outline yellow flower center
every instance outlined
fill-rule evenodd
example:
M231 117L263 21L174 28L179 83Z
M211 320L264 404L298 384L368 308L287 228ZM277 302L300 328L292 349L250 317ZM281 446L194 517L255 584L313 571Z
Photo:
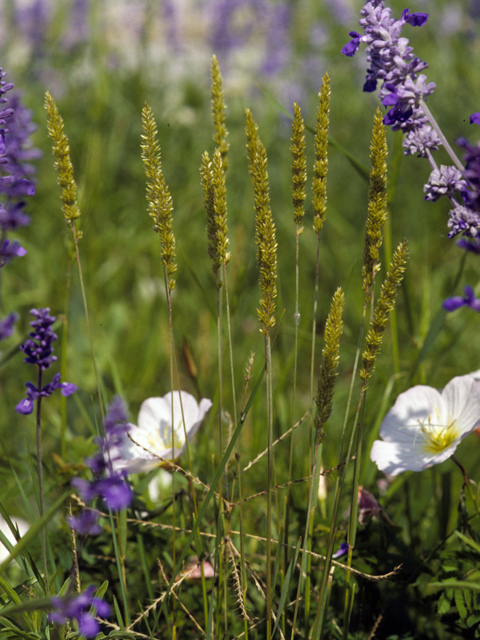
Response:
M447 425L440 425L439 420L438 410L436 407L437 420L433 422L431 414L424 422L419 420L420 430L424 439L423 449L426 454L438 454L450 447L458 438L460 433L456 420L452 420L450 415Z

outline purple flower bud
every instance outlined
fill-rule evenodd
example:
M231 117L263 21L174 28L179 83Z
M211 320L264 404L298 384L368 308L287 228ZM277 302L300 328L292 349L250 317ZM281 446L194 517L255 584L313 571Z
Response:
M473 113L470 117L470 124L475 124L473 123L480 125L480 112L475 112L477 113Z

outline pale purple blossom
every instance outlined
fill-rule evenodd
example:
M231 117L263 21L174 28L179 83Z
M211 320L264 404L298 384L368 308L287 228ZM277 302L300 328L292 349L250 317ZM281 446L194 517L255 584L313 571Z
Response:
M452 196L457 192L461 192L467 187L467 183L462 174L456 167L442 165L438 168L436 168L432 171L428 180L424 187L425 199L432 202L438 200L442 195Z

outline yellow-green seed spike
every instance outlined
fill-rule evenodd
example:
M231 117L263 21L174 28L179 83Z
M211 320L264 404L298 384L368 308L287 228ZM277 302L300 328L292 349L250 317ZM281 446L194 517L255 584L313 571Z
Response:
M229 244L229 240L227 236L227 209L226 190L225 173L221 150L217 147L214 154L212 170L213 174L214 202L214 208L217 231L216 236L217 246L217 250L222 262L227 263L230 259L230 254L227 250Z
M315 400L317 409L314 424L317 434L317 442L323 440L323 435L322 428L329 418L332 411L332 400L333 396L335 379L338 374L339 352L340 337L343 331L343 312L345 296L341 288L338 288L335 293L332 299L331 308L325 326L324 335L325 345L322 352L323 356L323 362L320 369L320 373L317 386L317 394Z
M257 150L258 140L258 127L254 121L251 113L249 109L245 109L246 119L245 130L247 138L247 147L249 162L249 172L253 180L253 176L255 171L255 158Z
M306 156L305 152L306 148L305 133L304 135L305 128L303 119L301 109L298 103L294 103L294 117L292 123L292 144L290 149L292 154L292 200L294 208L294 222L300 226L305 212L304 203L306 198L305 185L307 177L306 160ZM300 233L304 228L299 228Z
M217 233L217 226L215 218L214 196L214 191L212 169L212 164L210 160L208 152L205 152L202 157L202 163L200 171L201 175L201 182L204 194L204 206L206 214L207 222L208 254L212 261L212 268L216 276L222 263L221 258L218 252Z
M225 117L226 107L224 97L222 78L218 61L215 55L213 55L211 66L211 90L212 112L214 128L214 134L213 139L221 154L224 171L228 169L228 161L227 154L229 146L227 142L228 132L225 123Z
M74 174L73 167L70 156L70 150L68 138L64 132L64 123L53 98L47 90L45 97L45 108L47 112L48 121L47 119L48 132L54 143L53 149L53 153L56 159L55 165L58 175L58 182L61 191L62 209L66 223L71 229L74 225L74 221L79 218L81 214L76 198L77 186L74 179Z
M274 315L275 309L277 266L277 253L276 230L271 209L268 183L267 156L264 145L258 139L256 152L254 157L252 181L253 181L256 217L257 260L259 269L259 281L261 293L259 307L257 311L259 319L263 326L261 331L265 336L275 324L275 319Z
M368 295L376 274L380 268L379 255L379 250L382 243L382 228L387 218L387 147L385 129L381 112L379 108L375 114L370 151L371 163L368 212L366 227L366 233L364 251L364 259L362 271L364 292Z
M157 126L151 109L146 103L142 111L143 135L142 133L141 153L147 179L146 192L149 213L154 221L154 230L160 235L162 260L168 279L169 290L173 290L175 286L175 280L171 278L177 267L175 260L175 239L172 227L173 202L162 172L160 148L158 142Z
M330 76L325 72L319 94L319 105L317 113L316 129L315 134L315 157L312 186L313 194L313 198L314 220L313 227L316 233L319 234L325 221L327 200L326 183L328 164L328 136L330 104Z
M374 310L373 317L366 339L366 345L362 354L363 364L360 375L365 387L373 372L376 358L380 350L385 328L390 315L394 307L398 289L402 281L408 256L408 248L407 241L405 240L396 248L389 271L382 285L377 303Z

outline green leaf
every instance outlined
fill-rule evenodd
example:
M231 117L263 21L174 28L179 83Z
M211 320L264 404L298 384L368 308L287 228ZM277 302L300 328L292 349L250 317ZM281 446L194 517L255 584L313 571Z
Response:
M289 565L285 579L282 589L277 613L277 617L276 621L275 626L272 633L272 637L274 637L278 625L281 619L286 600L289 590L294 568L295 568L299 551L301 544L301 536L297 542L297 543L294 555Z
M462 589L456 589L454 592L455 603L459 614L461 619L464 620L466 619L468 614L467 609L465 604L464 593Z

